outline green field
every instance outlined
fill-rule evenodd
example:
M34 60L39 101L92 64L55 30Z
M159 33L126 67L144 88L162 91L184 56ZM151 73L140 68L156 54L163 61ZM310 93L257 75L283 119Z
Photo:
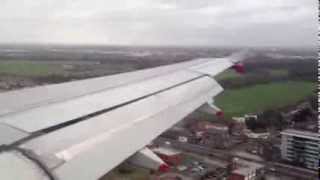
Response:
M216 78L218 81L221 80L235 80L245 78L247 76L260 76L262 75L258 73L260 72L246 72L245 75L240 74L236 72L233 70L228 70L216 76ZM270 76L273 77L288 77L289 75L289 71L286 69L268 69L267 71Z
M226 90L220 95L215 98L216 104L223 109L227 117L237 116L241 116L247 113L254 113L263 111L268 109L284 107L302 100L308 96L312 94L316 87L316 83L306 82L295 82L278 82L266 84L257 85L238 89Z
M26 61L12 61L14 62L6 61L0 62L0 74L12 75L23 76L45 76L53 74L58 74L63 72L63 67L62 69L61 65L53 64L37 63Z
M272 69L274 70L269 70L269 71L272 76L283 77L288 76L289 75L289 71L285 69Z

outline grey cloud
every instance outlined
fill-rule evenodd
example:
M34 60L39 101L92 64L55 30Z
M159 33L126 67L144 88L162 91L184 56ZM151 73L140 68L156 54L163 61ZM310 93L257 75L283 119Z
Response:
M188 0L162 0L158 1L142 0L134 2L130 0L94 0L90 1L80 0L75 1L65 0L58 1L54 0L46 0L39 2L32 0L24 0L22 4L17 0L4 1L0 0L0 42L31 42L40 43L119 44L133 45L138 44L167 45L239 45L262 46L267 45L294 46L315 46L317 42L316 36L317 26L317 6L314 0L271 0L267 1L237 0L204 0L200 1Z

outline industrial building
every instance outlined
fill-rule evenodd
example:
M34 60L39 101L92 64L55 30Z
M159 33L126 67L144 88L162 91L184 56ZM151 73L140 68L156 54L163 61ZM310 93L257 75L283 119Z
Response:
M281 132L282 137L281 138L281 153L282 159L298 164L310 169L318 169L319 158L320 144L320 138L318 133L306 131L288 129L286 130Z

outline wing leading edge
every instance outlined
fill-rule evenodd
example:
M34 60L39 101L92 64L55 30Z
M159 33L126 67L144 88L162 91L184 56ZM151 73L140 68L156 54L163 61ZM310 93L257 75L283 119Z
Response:
M223 88L212 78L217 74L232 66L243 58L236 56L213 59L212 58L200 59L183 63L123 74L86 80L34 88L0 94L0 100L4 100L9 103L0 103L0 130L0 160L0 164L4 165L13 158L19 167L27 166L30 170L22 169L32 175L33 179L81 179L85 180L98 178L141 149L164 131L171 127L184 117L221 92ZM0 169L0 176L11 172ZM17 103L17 96L22 103ZM31 168L36 164L37 168ZM83 172L78 169L85 169Z

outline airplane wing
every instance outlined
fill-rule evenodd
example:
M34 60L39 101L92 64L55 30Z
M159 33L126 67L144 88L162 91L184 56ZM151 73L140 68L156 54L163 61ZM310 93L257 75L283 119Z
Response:
M92 180L97 179L143 148L159 135L190 113L220 93L223 89L212 77L231 67L241 72L241 68L238 62L244 57L237 55L223 58L207 58L144 70L103 77L19 90L0 94L0 178L8 180L41 180L46 179L73 180Z

